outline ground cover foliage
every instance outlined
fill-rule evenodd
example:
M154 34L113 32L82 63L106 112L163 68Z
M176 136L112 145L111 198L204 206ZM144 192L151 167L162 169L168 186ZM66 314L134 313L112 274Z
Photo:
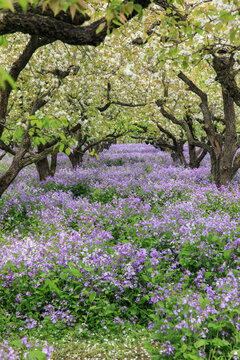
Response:
M191 170L173 164L169 155L144 144L112 145L111 149L100 154L99 159L86 157L81 167L73 171L63 153L60 158L57 176L39 184L34 168L26 168L0 200L1 253L0 264L0 334L2 341L0 352L0 359L69 359L74 358L98 359L151 359L240 359L239 249L240 219L240 206L239 177L235 178L231 187L218 189L212 184L208 160L198 169ZM98 353L81 349L81 344L91 344L101 339L121 339L126 342L129 334L135 334L137 341L128 340L128 350L118 351L108 344L108 352L100 354L105 342L100 342ZM56 341L67 338L74 346L57 346Z

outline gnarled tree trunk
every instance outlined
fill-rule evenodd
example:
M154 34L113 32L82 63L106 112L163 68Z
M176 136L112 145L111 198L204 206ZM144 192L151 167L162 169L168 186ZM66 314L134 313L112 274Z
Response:
M12 163L8 169L0 178L0 198L2 195L8 188L14 180L20 171L21 171L22 167L18 157L14 157Z
M227 89L223 85L222 89L222 93L224 109L224 117L226 129L225 134L224 145L220 145L217 141L215 146L214 151L211 155L211 166L212 176L215 183L218 187L227 186L231 181L236 172L234 169L234 158L238 147L236 125L236 119L233 99L230 95Z
M49 178L50 174L50 169L48 159L47 157L41 160L37 163L36 164L36 168L39 176L39 180L41 181L45 181L48 176Z
M191 169L198 168L199 168L200 165L205 156L206 156L207 152L205 149L197 150L196 149L195 145L188 144L189 158L189 166Z
M47 178L48 177L52 177L54 176L56 171L57 161L58 149L56 149L52 152L51 157L51 161L50 165L49 162L48 157L46 157L36 163L36 168L39 176L39 180L41 181L45 181ZM44 146L40 145L39 144L38 151L38 152L42 152L44 150Z
M172 149L170 149L171 156L174 163L180 163L182 165L186 166L187 164L184 154L184 147L183 149L184 142L182 141L176 141Z
M82 163L83 156L84 154L78 150L74 149L76 150L73 150L71 154L68 155L70 161L74 170L75 169Z

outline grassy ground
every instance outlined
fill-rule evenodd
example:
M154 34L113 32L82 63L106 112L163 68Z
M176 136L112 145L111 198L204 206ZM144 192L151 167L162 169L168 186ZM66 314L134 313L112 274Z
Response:
M147 360L152 359L146 350L144 346L146 339L143 335L137 338L130 335L124 335L112 339L104 338L94 338L87 340L85 339L79 340L69 337L68 337L58 342L57 340L54 344L56 351L52 354L51 359L54 360L71 360L73 359L84 360Z

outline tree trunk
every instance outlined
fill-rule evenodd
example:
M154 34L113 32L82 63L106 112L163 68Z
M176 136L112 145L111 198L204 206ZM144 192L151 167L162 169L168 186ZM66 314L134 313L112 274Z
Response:
M48 161L47 157L41 160L36 163L36 168L39 176L39 180L41 181L45 181L48 176L50 176L50 170Z
M227 157L226 154L222 153L219 157L215 156L217 155L211 156L211 173L213 181L216 185L218 188L222 186L228 186L233 178L232 165L233 156L230 152Z
M171 152L171 156L174 163L180 163L180 164L185 166L187 165L185 157L183 151L183 147L180 146L179 148L178 146L176 150L172 150Z
M196 152L196 148L194 145L190 145L189 143L188 147L189 153L189 166L191 169L198 168L199 168L200 165L202 160L203 160L207 153L207 151L202 149L197 151Z
M21 155L20 157L18 153L16 156L14 156L12 163L9 168L0 178L0 198L2 195L7 189L14 180L23 167L21 161Z
M211 156L210 154L211 164L211 171L212 181L217 185L215 186L219 187L221 186L220 175L220 161L218 157L216 156L215 152L212 152Z
M79 150L76 150L74 151L68 156L72 165L73 169L76 169L78 165L79 166L82 163L83 153L78 151Z
M191 169L199 167L199 163L198 165L197 160L196 147L194 145L188 144L189 158L189 165Z
M224 146L220 146L219 142L216 140L216 146L214 150L215 157L211 156L211 160L213 173L213 178L215 182L218 187L225 186L229 185L234 175L233 166L233 162L235 154L238 148L236 126L236 118L235 114L234 103L228 91L222 86L222 91L224 110L224 119L226 128L225 133L225 137Z
M51 159L50 172L50 176L54 177L56 171L57 163L58 149L56 149L51 155Z
M48 178L46 177L53 177L55 174L57 163L58 148L56 148L51 154L51 164L49 164L49 161L47 156L41 160L36 163L36 168L38 172L40 181L44 181ZM41 153L45 149L44 145L40 144L38 147L38 153Z

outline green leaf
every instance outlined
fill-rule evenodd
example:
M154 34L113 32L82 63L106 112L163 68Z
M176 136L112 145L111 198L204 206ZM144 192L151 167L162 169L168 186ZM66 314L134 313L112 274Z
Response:
M66 148L65 151L65 153L69 156L71 153L70 149L68 148Z
M144 274L143 273L142 278L147 282L149 282L150 278L149 280L149 276L148 276Z
M14 81L10 75L4 70L1 67L0 69L0 87L4 90L6 87L6 82L8 82L10 86L14 89L16 89L16 86Z
M73 275L79 278L83 276L82 275L80 271L78 271L80 270L74 267L71 267L70 270L72 274Z
M25 13L27 10L28 4L28 0L17 0L17 1L22 8Z
M165 305L162 301L158 301L157 304L157 306L164 309L165 307Z
M95 299L96 297L96 292L92 292L89 297L89 300L91 304Z
M63 152L65 146L62 142L59 146L59 152Z
M69 277L69 275L68 274L63 272L63 273L60 274L60 278L64 281L68 279Z
M184 358L188 360L202 360L202 357L201 357L197 355L189 354L185 353L184 355L183 353Z
M98 27L96 31L96 34L100 33L105 27L107 25L105 23L101 23Z
M228 23L232 18L231 14L229 12L225 11L220 11L220 17L222 22L224 23Z
M180 349L182 353L185 353L187 349L187 344L184 343L181 347Z
M201 28L197 27L196 30L197 33L201 35L203 34L203 30Z
M205 275L205 279L207 280L213 276L213 273L211 272L206 272Z
M57 287L56 283L58 280L58 279L53 281L47 280L45 284L49 287L50 291L56 293L58 295L60 295L60 289Z
M215 345L216 346L224 347L229 345L231 344L227 341L223 340L219 338L215 338L211 340L211 344Z
M183 60L182 65L184 69L187 69L189 64L188 63L186 60Z
M231 250L224 250L223 255L224 259L227 260L230 258L231 254Z
M113 23L119 26L122 26L122 22L121 24L118 20L114 19L113 18Z
M46 144L46 140L43 138L39 138L39 140L43 146L44 145Z
M142 10L142 6L139 4L134 4L134 10L138 12L139 14Z
M23 129L21 128L17 128L15 131L14 135L13 136L14 141L15 139L20 140L21 140L22 135L23 131Z
M11 9L9 10L14 11L14 7L13 6L12 1L8 0L0 0L0 9Z
M13 340L15 341L11 341L10 344L15 347L20 348L22 347L22 344L20 340Z
M208 344L208 340L202 339L199 340L194 343L195 348L197 348L197 349Z
M134 7L132 2L130 2L126 4L125 7L125 13L128 15L132 14Z
M38 350L33 350L34 351L30 351L28 354L28 358L32 360L45 360L46 358L46 354L42 353L42 351Z
M94 147L93 150L90 152L89 153L90 156L94 156L95 152L95 151Z
M3 35L1 36L0 37L0 46L8 47L6 46L8 46L8 42L6 38L7 37Z
M208 327L211 328L216 329L217 330L222 329L223 326L222 323L220 323L210 322L209 324L208 322Z
M134 4L134 10L138 12L140 17L142 17L143 14L142 7L140 4Z

